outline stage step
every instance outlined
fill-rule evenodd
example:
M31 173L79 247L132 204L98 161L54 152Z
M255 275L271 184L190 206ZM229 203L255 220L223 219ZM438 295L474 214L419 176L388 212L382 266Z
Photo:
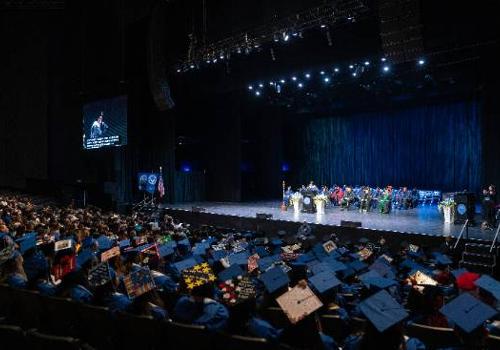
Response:
M487 273L493 273L496 266L496 262L498 251L497 247L490 253L491 244L471 243L466 243L464 249L462 253L462 257L458 266L466 268L470 271L474 272Z

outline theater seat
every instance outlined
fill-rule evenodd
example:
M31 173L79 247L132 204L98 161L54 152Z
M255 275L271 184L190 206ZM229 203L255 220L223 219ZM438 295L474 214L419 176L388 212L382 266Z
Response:
M27 332L27 336L28 346L30 350L70 350L91 349L89 346L85 346L81 344L80 340L71 337L57 336L41 333L35 330L31 330Z
M4 324L0 324L0 343L6 345L8 349L10 344L13 349L13 347L21 349L28 348L27 338L25 333L21 327L12 325Z
M41 298L39 292L30 290L16 289L12 288L10 294L10 299L14 308L9 317L10 322L20 326L25 329L38 328L40 324L40 319L42 311Z
M9 292L10 294L10 287L4 284L0 284L0 317L5 317L7 318L9 316L12 303L11 302Z
M51 297L45 297L42 303L43 310L40 321L40 331L50 334L65 336L77 336L78 310L78 304L67 298Z
M460 346L461 342L455 333L453 329L449 328L434 327L420 324L413 323L406 327L406 335L416 338L423 342L426 346L427 349L433 349L447 347Z
M155 320L149 316L138 316L130 314L117 314L112 326L115 327L115 334L113 342L116 348L126 349L130 348L145 349L153 349L166 348L167 339L169 339L170 335L167 322Z
M170 321L172 322L168 322L168 330L169 334L168 341L164 348L177 349L181 348L185 349L208 350L213 349L214 334L206 330L205 326L195 325L191 325Z
M78 317L77 332L80 338L97 349L108 349L112 348L113 340L116 327L110 316L109 309L104 307L95 306L84 304L78 304L77 306L78 314L77 312Z
M489 350L495 350L500 349L500 336L489 335L486 340L486 348Z
M237 335L233 335L222 333L220 333L215 336L215 349L220 350L266 350L275 349L276 347L269 343L266 339L262 338L250 337Z
M366 326L367 320L363 318L357 317L352 317L350 320L350 324L352 331L356 331L354 332L360 331L364 331Z

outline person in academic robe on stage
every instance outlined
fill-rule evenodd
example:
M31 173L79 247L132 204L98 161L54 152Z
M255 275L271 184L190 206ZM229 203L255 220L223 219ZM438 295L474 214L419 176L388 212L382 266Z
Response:
M354 194L352 190L352 187L348 186L347 186L343 195L341 202L341 210L348 209L349 209L351 205L355 202L355 198Z
M291 186L288 186L284 194L283 200L285 204L287 207L291 205L291 204L290 200L292 195L293 195L293 191Z
M362 192L360 198L360 212L366 212L370 210L371 204L371 190L369 187L365 187Z
M310 192L315 193L315 194L319 192L319 190L317 186L315 185L313 181L310 181L309 185L307 186L307 190Z
M390 212L392 203L392 187L388 186L384 191L380 198L379 203L379 207L380 213L387 214Z

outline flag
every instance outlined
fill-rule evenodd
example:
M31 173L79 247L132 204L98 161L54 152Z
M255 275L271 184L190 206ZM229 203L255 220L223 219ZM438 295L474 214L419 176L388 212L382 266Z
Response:
M165 194L165 189L164 185L162 172L160 172L160 173L157 186L158 194L159 192L159 197L162 198Z

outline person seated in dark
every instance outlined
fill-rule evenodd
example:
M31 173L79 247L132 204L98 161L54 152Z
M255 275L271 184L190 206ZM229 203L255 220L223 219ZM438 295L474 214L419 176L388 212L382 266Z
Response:
M184 323L199 325L205 326L209 331L220 331L226 328L229 317L229 313L226 307L213 299L214 295L214 286L212 283L208 283L195 288L191 291L191 295L182 296L177 302L174 308L173 316L174 320Z
M349 209L351 205L355 202L355 196L352 190L352 188L353 187L347 186L342 199L341 202L341 210Z
M135 298L132 303L128 306L127 311L133 314L140 316L150 316L157 320L165 321L169 319L168 313L164 306L163 302L155 290L152 290Z
M371 206L371 191L369 187L365 187L362 192L360 198L360 212L368 212Z
M495 214L496 216L496 202L497 204L496 187L493 185L491 185L487 188L483 189L482 204L483 223L482 226L484 228L494 228L496 220Z

